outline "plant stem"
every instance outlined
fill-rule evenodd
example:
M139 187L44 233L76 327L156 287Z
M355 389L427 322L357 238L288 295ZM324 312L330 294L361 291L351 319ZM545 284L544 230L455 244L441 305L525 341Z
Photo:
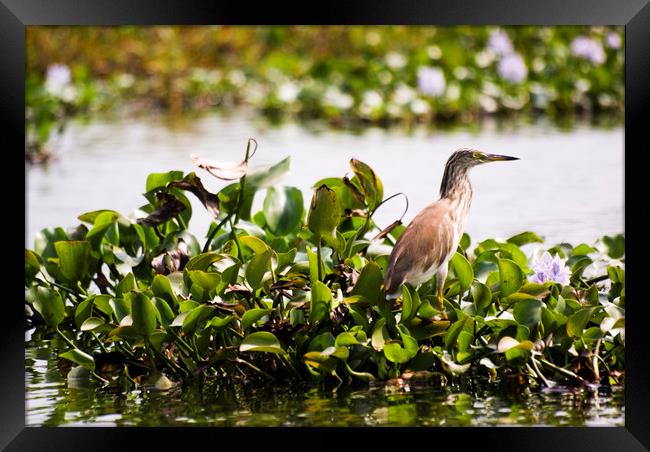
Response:
M574 373L568 370L558 366L540 357L539 361L549 367L565 375L575 379L581 382L581 383L585 383L585 380L581 377Z
M600 346L603 338L599 338L596 344L595 349L592 355L592 363L595 381L595 382L599 383L600 381L600 375L598 362L599 352Z
M58 326L56 327L56 331L63 340L69 345L75 349L77 348L75 344L66 336L61 332Z
M269 379L275 381L275 378L247 361L244 360L240 358L235 358L235 362L242 364L243 364L260 373Z
M319 236L317 247L317 269L318 281L322 282L321 257L321 252L322 240Z

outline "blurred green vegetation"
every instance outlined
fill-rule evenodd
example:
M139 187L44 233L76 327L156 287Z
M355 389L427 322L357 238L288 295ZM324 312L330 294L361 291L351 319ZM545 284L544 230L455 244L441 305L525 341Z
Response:
M42 154L47 138L73 114L117 110L176 113L248 106L272 118L323 118L335 125L370 122L382 124L408 123L474 122L485 115L546 115L553 120L576 115L593 117L604 113L621 121L624 108L624 32L622 27L557 26L553 27L513 26L509 27L335 26L173 26L125 27L27 27L27 55L28 59L26 148L28 156Z

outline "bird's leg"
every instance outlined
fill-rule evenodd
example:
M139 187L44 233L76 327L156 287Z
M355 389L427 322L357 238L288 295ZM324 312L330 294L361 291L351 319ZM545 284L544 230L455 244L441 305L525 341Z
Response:
M444 306L443 292L445 279L446 279L446 272L442 273L438 273L436 278L437 288L437 297L438 305L444 320L448 319L447 313Z

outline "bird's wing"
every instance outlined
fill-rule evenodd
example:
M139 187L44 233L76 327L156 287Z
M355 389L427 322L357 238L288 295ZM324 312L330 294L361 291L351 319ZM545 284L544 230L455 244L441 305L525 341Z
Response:
M451 253L455 242L455 229L451 217L451 204L445 199L431 204L423 209L412 221L398 240L391 254L384 283L387 294L395 293L404 282L408 281L410 276L424 273L433 266L439 267Z

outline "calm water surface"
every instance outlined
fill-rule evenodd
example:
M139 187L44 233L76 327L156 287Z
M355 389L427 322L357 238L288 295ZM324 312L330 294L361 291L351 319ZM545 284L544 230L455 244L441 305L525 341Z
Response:
M311 199L311 187L318 179L350 175L349 159L355 157L371 165L382 180L386 196L400 191L408 195L410 206L403 221L409 222L422 207L437 199L444 163L454 149L472 146L489 152L521 157L519 161L488 164L472 169L474 197L466 229L475 242L490 237L505 238L525 230L532 230L545 237L548 242L592 243L599 237L623 232L623 128L603 129L581 126L564 132L548 124L508 126L486 124L474 131L464 129L452 131L417 129L409 133L370 127L359 133L292 124L271 127L244 114L227 117L212 115L186 119L136 118L71 123L56 145L59 159L46 166L26 168L26 246L31 247L35 233L46 227L78 225L76 217L85 212L104 208L116 210L127 215L147 202L143 196L147 174L154 172L166 172L171 170L196 171L208 189L216 191L228 184L193 166L190 159L192 153L214 160L242 160L247 137L255 137L261 145L251 163L252 167L276 163L286 156L291 156L291 171L281 183L299 188L304 192L305 204ZM382 227L401 217L404 206L402 198L396 198L378 210L375 218ZM211 219L198 201L189 196L195 208L190 228L200 241L207 231ZM254 211L262 205L262 192L255 200Z
M423 206L436 199L444 163L454 148L469 147L520 157L521 161L490 164L473 170L474 199L466 229L475 241L491 237L503 238L531 229L551 242L591 243L604 234L623 233L623 128L601 129L582 126L566 132L544 124L506 127L487 124L476 131L433 131L419 128L409 133L373 128L357 133L287 124L273 128L246 115L225 116L211 115L199 118L172 120L154 118L101 120L71 123L56 144L60 158L46 166L26 168L26 246L32 247L35 234L43 228L76 226L78 214L105 207L128 214L147 202L142 198L148 173L173 170L196 171L212 192L227 185L191 165L190 153L217 160L236 160L242 157L247 137L255 137L261 144L251 166L272 164L290 155L292 170L283 183L303 189L306 204L311 197L311 184L322 178L350 174L349 159L355 157L371 165L383 181L386 196L401 191L409 196L410 208L404 219L407 223ZM164 392L144 390L125 392L69 383L57 367L54 341L32 341L28 334L26 345L26 425L204 425L227 426L252 425L293 426L368 425L468 426L483 425L553 425L624 426L624 392L564 388L538 392L520 398L490 390L415 388L387 392L384 387L340 390L334 393L312 388L289 388L282 386L259 388L186 387ZM201 241L211 220L192 196L194 214L190 228ZM376 221L385 226L402 215L403 201L396 199L377 212ZM253 208L262 206L259 195Z
M89 382L70 384L58 368L53 349L58 341L29 341L26 345L26 426L163 426L186 425L215 426L485 426L508 425L559 426L624 426L624 391L620 387L607 391L567 388L559 388L518 396L495 390L463 388L407 387L400 389L387 389L383 386L354 389L343 387L334 392L312 387L275 386L226 388L208 384L173 389L169 391L141 390L125 391L100 388Z

